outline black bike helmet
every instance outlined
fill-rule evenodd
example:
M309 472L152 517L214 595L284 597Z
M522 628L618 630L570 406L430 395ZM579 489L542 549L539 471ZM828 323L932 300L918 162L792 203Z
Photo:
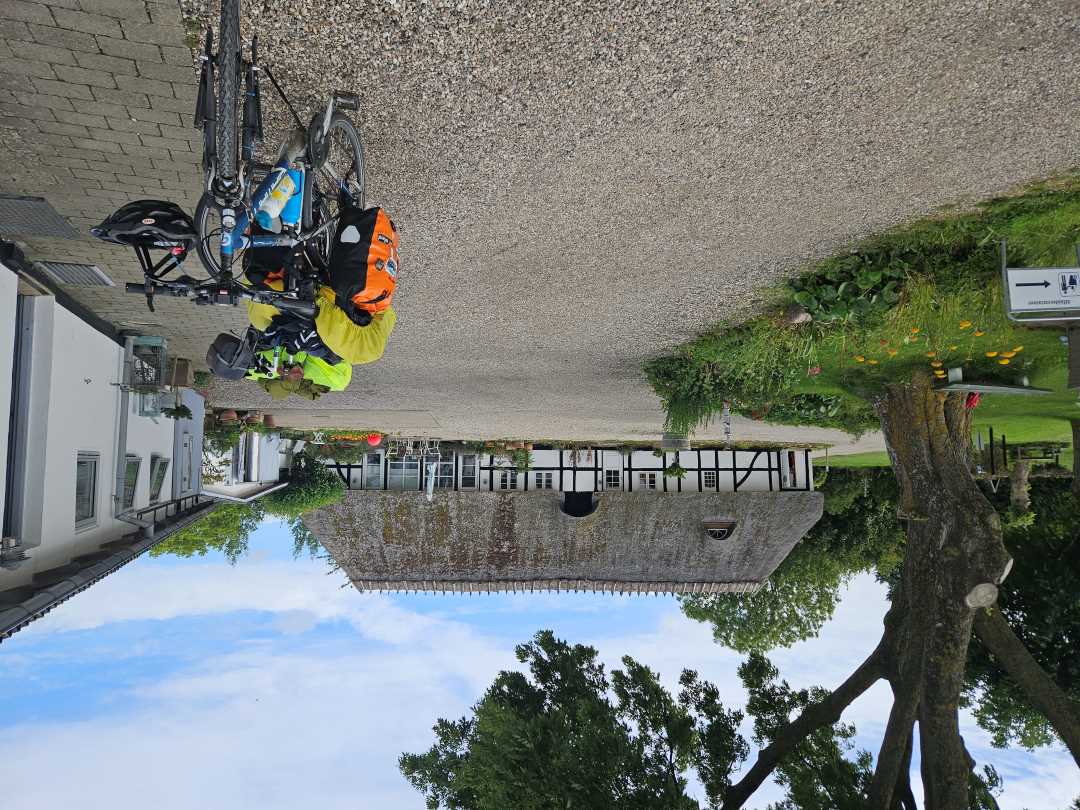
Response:
M91 234L105 241L130 247L161 248L183 248L187 250L195 246L198 236L192 218L175 203L157 200L141 200L126 204L109 216L100 225L90 229Z

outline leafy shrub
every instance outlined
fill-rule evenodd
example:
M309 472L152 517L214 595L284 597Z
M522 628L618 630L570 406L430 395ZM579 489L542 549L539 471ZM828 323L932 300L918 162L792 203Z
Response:
M684 478L687 474L687 470L677 463L673 463L663 470L665 476L680 479Z
M248 504L224 502L217 505L207 514L152 548L150 554L154 557L168 554L181 557L204 556L211 551L221 551L231 564L235 564L239 558L247 553L249 537L262 519L262 511L258 502Z
M824 262L814 271L789 282L794 301L806 308L818 322L841 322L858 320L871 315L882 314L899 301L901 289L910 267L903 259L895 258L882 265L882 257L877 252L837 257Z
M261 501L264 509L269 514L289 520L298 518L303 514L340 501L344 493L345 485L337 475L320 461L304 455L300 455L295 458L288 486L280 490L268 494Z
M213 454L222 455L230 453L239 443L245 426L238 422L222 422L212 416L208 415L204 423L204 447Z

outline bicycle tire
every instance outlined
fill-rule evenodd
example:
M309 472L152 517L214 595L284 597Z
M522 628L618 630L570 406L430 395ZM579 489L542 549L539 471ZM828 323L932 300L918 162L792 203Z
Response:
M327 132L323 136L323 142L318 150L321 156L321 160L315 168L318 174L328 181L333 181L332 173L327 171L330 159L329 150L332 137L335 132L341 132L349 143L349 147L352 153L352 164L355 177L350 182L356 186L352 196L359 197L357 201L361 208L365 206L365 157L363 145L356 125L343 113L335 112L331 119Z
M199 236L196 245L197 254L207 272L211 278L217 279L220 275L221 267L219 259L220 243L220 228L208 230L208 219L211 212L221 213L212 193L206 191L200 198L195 210L194 219L196 232Z
M240 0L222 0L221 7L219 46L218 56L219 62L218 113L216 138L218 175L228 180L238 180L237 163L237 112L240 76Z

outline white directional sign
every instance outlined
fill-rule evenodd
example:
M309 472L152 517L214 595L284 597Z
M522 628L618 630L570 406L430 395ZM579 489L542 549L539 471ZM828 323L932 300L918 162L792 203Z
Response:
M1006 243L1002 241L999 246L1007 315L1011 320L1019 322L1044 322L1049 323L1080 320L1080 267L1046 268L1008 267Z
M1008 268L1006 274L1010 303L1012 311L1057 311L1073 309L1080 309L1080 268Z

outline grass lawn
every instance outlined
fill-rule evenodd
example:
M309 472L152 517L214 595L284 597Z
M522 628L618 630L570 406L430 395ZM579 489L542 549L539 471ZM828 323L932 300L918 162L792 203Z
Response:
M669 429L690 432L719 412L726 400L737 413L771 422L836 427L858 434L878 425L872 403L886 384L925 374L944 384L948 369L962 368L964 381L1017 385L1024 383L1054 391L1046 396L984 395L975 415L975 426L993 426L996 435L1006 434L1009 443L1070 440L1069 417L1080 417L1076 394L1066 389L1066 348L1057 329L1035 329L1014 324L1005 317L998 253L998 241L1007 238L1012 266L1074 266L1074 244L1080 240L1080 178L1071 177L1038 186L1021 195L989 201L976 210L928 219L869 240L848 252L823 260L773 294L774 307L745 323L721 325L670 355L648 362L645 372L666 407ZM812 323L791 326L782 314L796 303L812 314ZM848 458L847 464L887 462L880 453Z

